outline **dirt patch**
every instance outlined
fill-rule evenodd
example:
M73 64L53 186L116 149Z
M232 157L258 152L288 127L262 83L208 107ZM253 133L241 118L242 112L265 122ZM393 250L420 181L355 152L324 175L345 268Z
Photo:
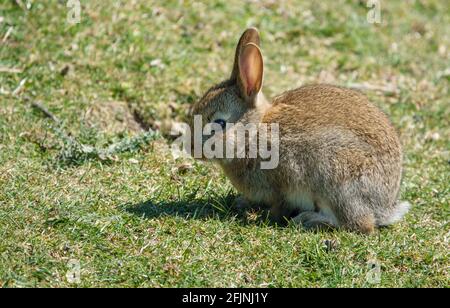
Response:
M130 111L126 102L116 101L111 101L107 102L99 102L88 109L85 115L85 120L87 124L98 128L98 129L107 133L116 134L127 132L133 134L143 132L144 129L140 123L136 120L136 116Z

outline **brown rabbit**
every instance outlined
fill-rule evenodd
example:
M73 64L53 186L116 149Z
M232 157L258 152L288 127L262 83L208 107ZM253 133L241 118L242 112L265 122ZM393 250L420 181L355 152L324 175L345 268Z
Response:
M239 123L244 124L279 123L279 163L276 169L262 169L258 167L262 157L251 158L217 159L228 178L249 203L269 206L274 219L278 221L293 216L292 220L308 229L341 228L368 233L373 232L375 227L388 225L400 220L409 209L408 202L397 203L402 171L402 151L396 132L386 115L369 102L363 94L349 89L328 85L310 85L286 92L269 101L264 96L261 91L263 80L263 60L260 48L260 38L257 29L251 28L244 32L237 46L232 74L229 79L210 89L199 102L194 105L192 111L193 115L200 115L210 123L219 123L223 128L222 136L226 137L228 130L224 123ZM202 144L208 139L203 136Z

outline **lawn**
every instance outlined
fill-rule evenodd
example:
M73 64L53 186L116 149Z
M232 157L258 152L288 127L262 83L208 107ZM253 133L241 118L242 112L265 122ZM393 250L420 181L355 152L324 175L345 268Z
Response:
M194 1L82 0L80 24L69 23L66 1L30 1L2 0L0 4L0 286L9 287L387 287L449 287L450 119L450 18L447 1L381 1L381 24L368 23L366 1L250 1L224 0L201 3ZM171 155L169 129L172 123L185 120L190 106L207 88L230 74L235 46L240 35L248 25L260 28L266 65L265 90L268 97L305 84L323 82L358 88L390 116L401 137L405 155L401 199L409 201L414 207L401 223L369 236L341 231L310 233L293 226L281 227L269 223L264 212L238 210L232 207L236 192L216 165L185 159L175 160Z

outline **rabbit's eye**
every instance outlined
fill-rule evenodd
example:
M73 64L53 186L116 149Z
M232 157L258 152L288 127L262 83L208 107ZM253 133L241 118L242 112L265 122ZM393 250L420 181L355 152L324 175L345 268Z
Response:
M225 129L226 125L226 121L222 119L218 119L213 122L218 124L223 128L221 129Z

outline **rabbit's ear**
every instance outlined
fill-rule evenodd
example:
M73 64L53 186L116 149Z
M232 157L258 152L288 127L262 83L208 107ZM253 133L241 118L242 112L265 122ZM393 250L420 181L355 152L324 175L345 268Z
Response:
M263 78L263 60L261 52L258 46L252 43L249 43L243 47L239 56L238 64L239 70L239 75L237 79L238 84L241 91L242 96L248 103L253 104L255 99L257 95L260 91L262 86Z
M248 28L242 35L236 48L235 56L232 74L230 79L232 80L236 80L239 76L239 57L242 51L242 48L247 45L247 44L252 43L259 47L260 47L260 38L258 30L255 28Z

